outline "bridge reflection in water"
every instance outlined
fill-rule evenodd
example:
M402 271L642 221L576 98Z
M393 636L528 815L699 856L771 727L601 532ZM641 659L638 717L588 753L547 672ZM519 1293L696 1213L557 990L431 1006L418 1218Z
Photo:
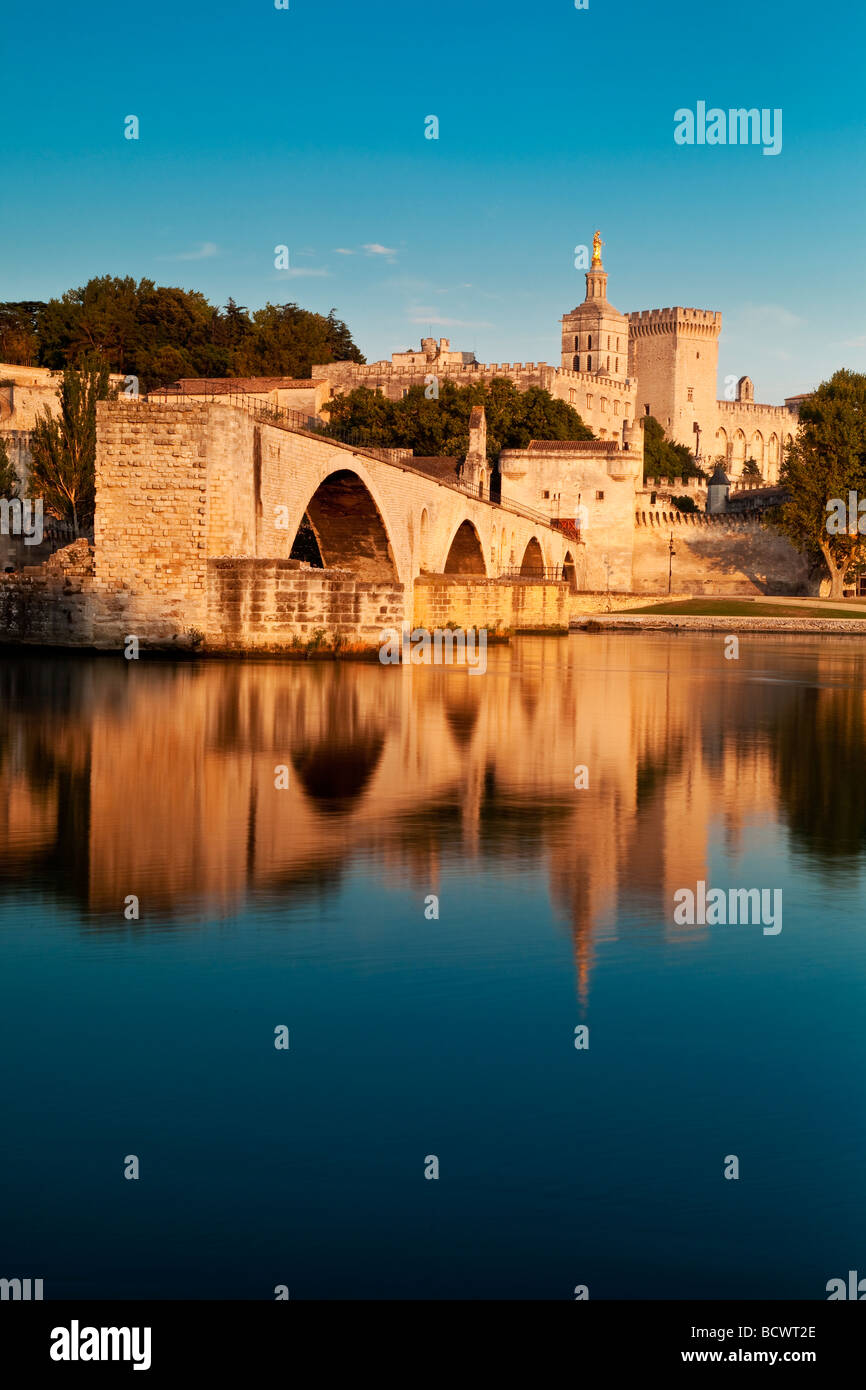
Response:
M542 874L554 919L571 931L581 999L586 1004L597 943L615 937L626 904L668 940L678 937L669 908L675 888L708 878L708 845L716 825L729 851L745 843L749 826L788 817L806 854L831 862L863 851L863 799L853 778L835 828L808 807L839 801L809 784L827 761L804 750L831 733L847 766L863 766L862 659L849 648L783 641L780 660L808 679L767 682L744 661L726 664L712 639L631 638L610 634L521 640L489 651L487 679L470 680L465 669L322 664L171 664L12 655L0 670L0 888L39 890L74 905L83 923L105 932L118 923L127 894L142 899L141 930L233 915L253 901L290 913L294 903L335 892L353 863L363 863L413 904L442 885L443 866L492 867L506 880ZM587 767L589 788L574 789L576 766ZM285 790L275 786L279 766L288 768Z
M278 1284L298 1298L569 1298L580 1283L596 1298L825 1298L824 1285L866 1241L862 1196L866 1127L856 1096L866 1076L861 1002L866 973L862 909L866 839L864 655L857 639L741 638L739 662L726 661L721 636L585 634L491 646L483 678L457 668L271 663L167 664L16 653L0 663L0 1049L15 1062L4 1075L4 1252L8 1268L45 1278L46 1298L271 1298ZM674 926L673 893L699 882L784 889L784 930ZM739 1154L745 1181L725 1183L721 1166L725 1154ZM140 1157L142 1181L121 1180L121 1159ZM439 1182L422 1176L428 1154L441 1160ZM290 1050L274 1049L275 1026L290 1030ZM128 896L140 897L140 920L124 920ZM580 1024L590 1027L589 1050L574 1047Z

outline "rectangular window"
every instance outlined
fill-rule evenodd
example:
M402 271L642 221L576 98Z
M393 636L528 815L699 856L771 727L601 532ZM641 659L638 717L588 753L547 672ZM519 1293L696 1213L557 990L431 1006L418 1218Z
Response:
M586 409L592 409L593 405L593 397L591 394L587 394L586 399Z
M650 404L646 403L644 409L645 407L645 415L648 416L650 415Z
M542 492L542 498L545 499L549 499L550 497L550 492L546 490Z
M687 391L687 398L689 402L693 402L694 394L694 387L689 387Z
M600 502L604 500L604 495L605 497L604 491L596 491L596 501Z

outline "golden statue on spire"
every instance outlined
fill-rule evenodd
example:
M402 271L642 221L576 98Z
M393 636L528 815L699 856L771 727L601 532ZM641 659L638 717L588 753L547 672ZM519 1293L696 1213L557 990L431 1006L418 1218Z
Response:
M596 229L593 239L593 245L592 266L602 266L601 249L603 244L600 231Z

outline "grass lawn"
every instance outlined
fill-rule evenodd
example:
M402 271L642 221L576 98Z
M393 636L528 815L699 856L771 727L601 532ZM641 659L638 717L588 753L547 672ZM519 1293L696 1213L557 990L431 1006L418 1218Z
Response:
M844 607L800 605L793 601L788 604L769 604L758 601L742 601L722 599L697 599L681 601L669 601L621 611L631 614L684 615L730 617L795 617L807 620L811 618L846 618L866 621L866 611Z

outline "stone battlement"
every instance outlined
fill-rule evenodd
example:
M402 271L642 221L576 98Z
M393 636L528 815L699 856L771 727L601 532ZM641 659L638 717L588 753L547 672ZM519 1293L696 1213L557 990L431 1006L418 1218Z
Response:
M631 312L627 315L630 335L645 336L652 334L677 332L684 329L707 336L718 337L721 331L722 316L720 311L715 311L677 306L658 309Z
M770 405L757 402L740 400L732 401L722 399L717 401L718 410L729 414L740 412L757 416L770 416L790 422L798 420L798 411L794 408L783 405Z
M656 509L640 510L635 513L635 523L636 527L649 526L660 528L674 526L710 526L740 530L744 526L761 526L760 518L753 514L710 514L703 512L681 512L676 509L669 511L660 511Z

